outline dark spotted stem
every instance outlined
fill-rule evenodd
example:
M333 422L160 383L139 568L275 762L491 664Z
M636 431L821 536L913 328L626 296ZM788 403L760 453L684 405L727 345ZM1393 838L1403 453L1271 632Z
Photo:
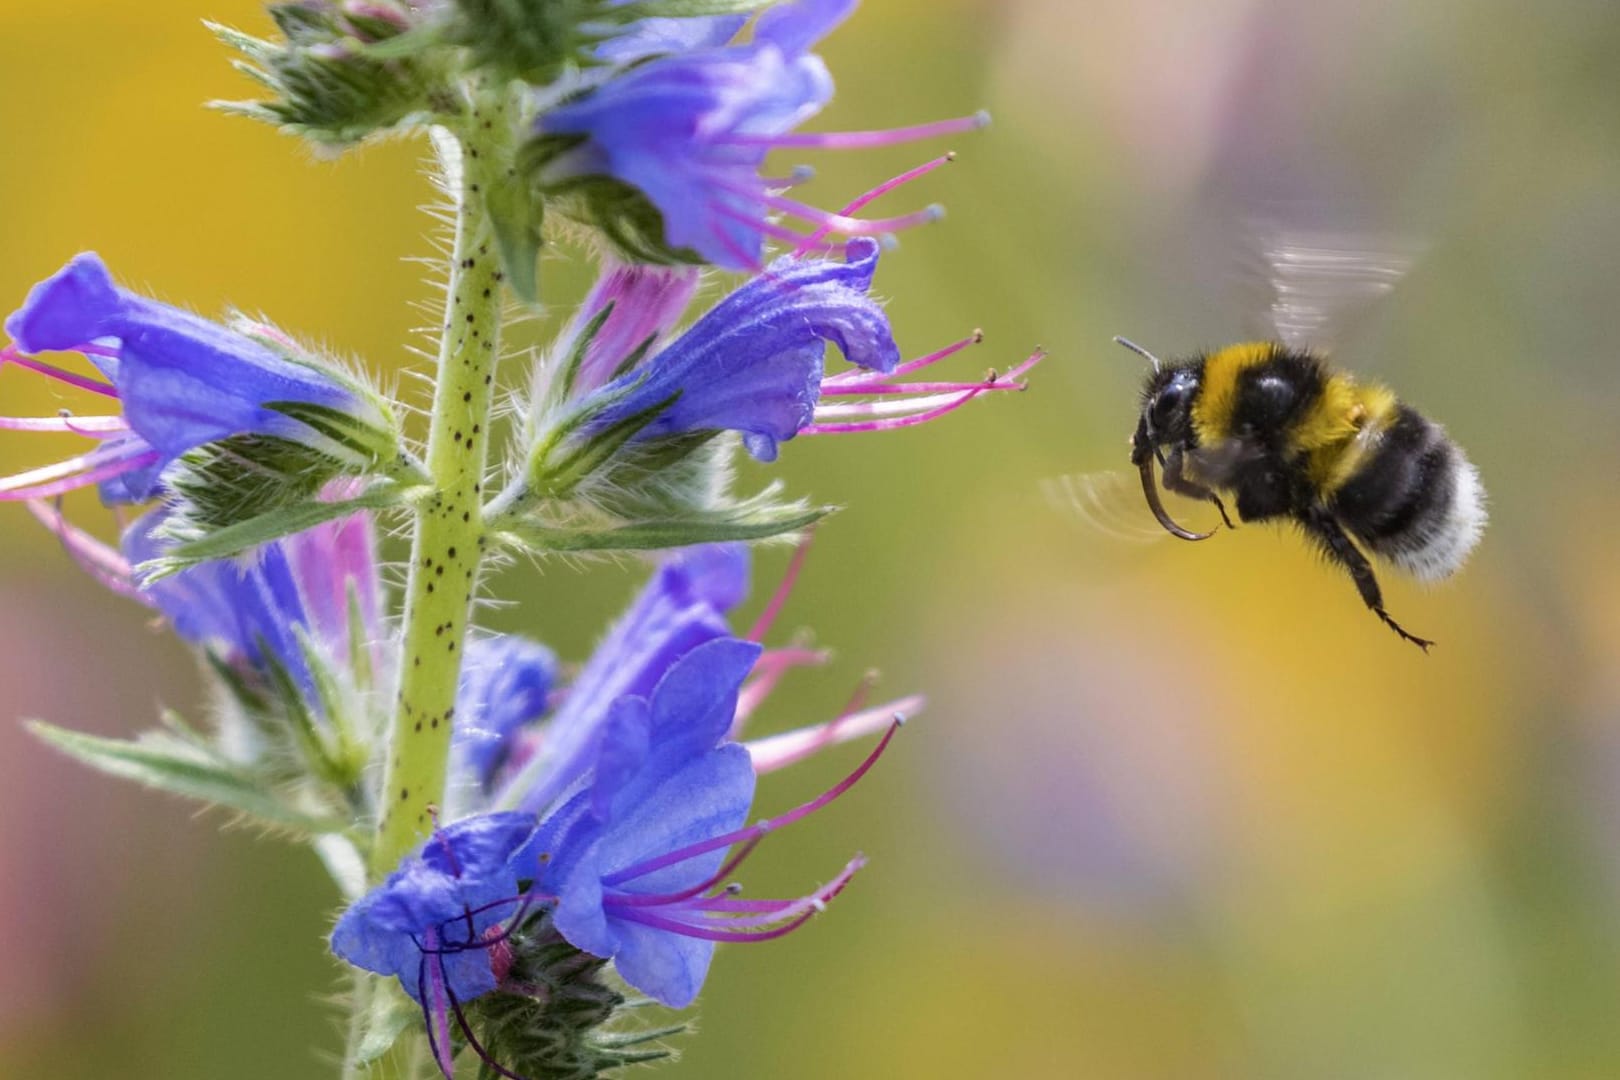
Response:
M437 378L427 449L427 464L435 489L417 508L404 612L404 638L398 689L370 867L373 881L383 877L430 832L443 796L455 699L471 603L477 584L485 537L481 507L495 368L499 353L502 271L496 240L485 199L495 185L511 184L511 126L504 101L487 92L458 120L459 168L449 166L447 180L457 199L455 241L448 282Z

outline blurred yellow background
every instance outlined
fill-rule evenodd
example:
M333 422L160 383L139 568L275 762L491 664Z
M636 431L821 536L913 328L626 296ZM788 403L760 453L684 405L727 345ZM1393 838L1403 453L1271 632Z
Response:
M1104 0L873 0L824 48L841 90L821 129L888 126L991 108L995 126L953 142L962 159L895 200L948 202L946 221L906 237L878 274L904 349L917 356L982 325L990 336L968 364L1008 366L1040 341L1052 352L1028 394L992 400L907 435L794 442L778 468L798 491L849 507L824 527L783 626L811 626L838 661L795 679L760 718L775 728L826 717L870 665L891 694L926 689L933 704L853 795L765 846L744 874L754 895L823 881L856 848L873 864L826 916L781 943L723 949L672 1077L1602 1077L1620 1075L1620 610L1620 364L1620 9L1601 3ZM250 1079L334 1075L336 967L322 942L336 899L311 855L81 770L36 745L8 718L28 715L107 734L149 725L159 701L198 713L196 680L180 647L79 573L19 507L0 506L7 552L0 571L0 1073L13 1076ZM431 290L408 257L427 255L423 142L396 142L328 163L265 127L202 110L203 100L251 93L199 23L206 16L262 32L268 22L248 0L30 4L0 5L0 309L79 249L96 248L124 282L213 315L234 304L389 373L421 363L404 351ZM1345 203L1426 240L1427 254L1343 357L1448 426L1486 478L1494 523L1460 579L1431 592L1385 577L1391 611L1440 645L1427 657L1395 639L1292 534L1255 526L1206 544L1118 545L1065 521L1040 496L1041 477L1122 466L1142 366L1111 335L1172 355L1237 337L1243 317L1230 271L1234 216L1250 199L1302 195ZM498 616L579 658L631 588L630 574L606 567L512 571L497 587L525 601ZM935 150L819 155L810 198L829 206ZM851 767L849 750L765 783L761 813L789 807ZM15 369L0 376L0 413L46 412L56 400ZM550 296L576 297L583 279L558 259L541 268ZM37 440L0 439L5 471L44 461ZM760 558L763 590L786 556Z

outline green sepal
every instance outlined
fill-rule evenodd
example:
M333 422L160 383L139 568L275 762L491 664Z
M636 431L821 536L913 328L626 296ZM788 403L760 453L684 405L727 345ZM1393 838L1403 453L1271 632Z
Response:
M359 511L384 509L402 502L402 489L393 483L380 483L353 499L330 502L310 501L280 508L217 529L199 530L193 521L175 517L165 524L161 537L179 542L163 556L143 563L135 568L145 581L159 580L204 562L236 556L264 544Z
M373 689L375 677L373 660L371 630L367 623L358 583L351 578L347 583L346 596L346 619L348 635L348 666L355 689L362 694L367 694Z
M670 1057L673 1050L655 1043L686 1031L686 1024L669 1025L653 1030L629 1028L627 1011L635 1005L606 980L606 961L582 952L561 938L550 924L549 913L539 914L510 938L513 961L507 984L534 988L534 997L498 989L469 1004L468 1015L490 1057L512 1072L534 1080L589 1080L631 1065ZM486 1064L477 1074L480 1080L496 1080L501 1075Z
M414 1024L421 1022L422 1009L405 994L393 978L372 977L368 981L368 999L363 1023L363 1033L353 1053L353 1065L368 1066L378 1061L391 1050L402 1034Z
M625 10L609 0L452 0L454 10L445 27L446 39L467 48L470 66L489 70L502 79L515 79L541 86L553 83L565 70L596 63L590 50L613 34L616 25L629 21Z
M388 461L399 454L399 439L397 431L375 425L342 410L305 402L267 402L263 408L278 412L302 423L339 448L351 454L360 461L370 464Z
M103 773L242 813L269 827L313 835L341 830L347 823L339 819L311 815L290 806L276 796L268 781L224 759L207 745L207 741L170 714L166 718L168 728L149 731L132 740L108 738L72 731L38 720L25 721L25 727L50 746Z
M352 741L345 738L341 724L323 722L322 717L333 719L342 715L345 705L337 676L300 626L294 626L294 636L312 678L315 702L308 701L285 664L274 655L267 642L260 640L257 645L270 686L277 696L294 745L308 767L308 774L347 794L352 803L365 762L357 753Z
M272 436L250 434L234 436L198 447L182 456L165 478L174 495L174 511L198 530L218 529L259 515L269 510L311 501L326 482L344 471L344 462L313 445Z
M579 373L591 346L616 307L617 301L609 301L594 314L576 337L557 380L549 389L553 398L558 401L565 401L572 397Z
M319 144L340 147L356 144L372 135L431 119L433 104L442 97L445 80L426 49L433 39L410 33L411 27L345 7L292 2L269 5L268 11L285 40L269 41L211 22L205 24L221 41L244 54L234 65L270 91L268 100L213 102L216 108L268 122ZM410 48L390 50L391 56L381 57L372 50L391 39L410 35Z
M551 431L531 454L528 481L534 495L543 499L560 499L568 496L613 458L635 436L676 403L680 396L679 390L645 408L627 416L585 438L569 443L568 437L580 429L592 417L599 414L636 387L630 386L602 401L599 406L570 417ZM553 455L559 448L563 448L561 454Z

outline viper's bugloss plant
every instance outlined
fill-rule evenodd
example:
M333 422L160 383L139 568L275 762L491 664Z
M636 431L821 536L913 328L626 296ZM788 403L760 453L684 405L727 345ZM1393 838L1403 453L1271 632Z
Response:
M362 362L334 360L271 325L233 315L218 323L122 287L94 253L79 254L33 289L5 322L0 379L46 378L87 406L41 417L0 416L0 432L81 438L81 451L0 480L0 499L22 502L98 582L159 615L202 660L214 699L205 725L166 712L160 727L132 739L91 737L36 723L44 740L104 771L206 802L312 845L343 898L329 944L350 971L345 1077L385 1064L390 1076L454 1075L458 1059L483 1077L588 1077L666 1056L683 1026L637 1027L633 1005L692 1006L721 944L764 942L800 928L851 883L862 856L806 872L797 896L745 898L732 877L759 843L849 791L885 751L918 695L867 708L865 683L844 712L799 729L751 739L745 726L790 670L825 662L825 653L773 640L773 625L803 567L805 543L751 627L733 624L750 591L750 543L801 538L828 511L770 485L739 493L732 464L743 453L768 466L802 436L869 433L924 424L988 393L1014 389L1041 354L981 379L933 382L917 373L980 341L978 333L908 360L882 303L880 267L894 232L938 219L932 206L869 219L864 208L952 159L940 154L828 211L790 196L809 170L767 168L772 152L881 146L972 130L982 115L889 131L806 133L834 89L816 44L853 12L854 0L450 0L427 4L309 0L271 5L272 38L214 27L266 96L225 105L334 152L389 134L428 132L454 219L427 438L417 444L396 419L414 404L379 390ZM589 657L560 657L542 641L477 626L478 597L500 598L501 559L641 553L653 569ZM503 367L506 320L541 312L541 246L597 261L597 284L528 363ZM876 740L845 779L796 810L749 823L759 777L850 740ZM119 509L120 535L66 512L62 496L85 487ZM401 573L384 573L377 536L408 536Z

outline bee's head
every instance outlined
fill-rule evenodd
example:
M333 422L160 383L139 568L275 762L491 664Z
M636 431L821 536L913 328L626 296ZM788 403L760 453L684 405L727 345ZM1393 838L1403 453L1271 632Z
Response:
M1131 464L1141 466L1157 447L1192 443L1191 407L1199 385L1199 372L1195 366L1157 367L1144 386L1139 423L1132 440Z

